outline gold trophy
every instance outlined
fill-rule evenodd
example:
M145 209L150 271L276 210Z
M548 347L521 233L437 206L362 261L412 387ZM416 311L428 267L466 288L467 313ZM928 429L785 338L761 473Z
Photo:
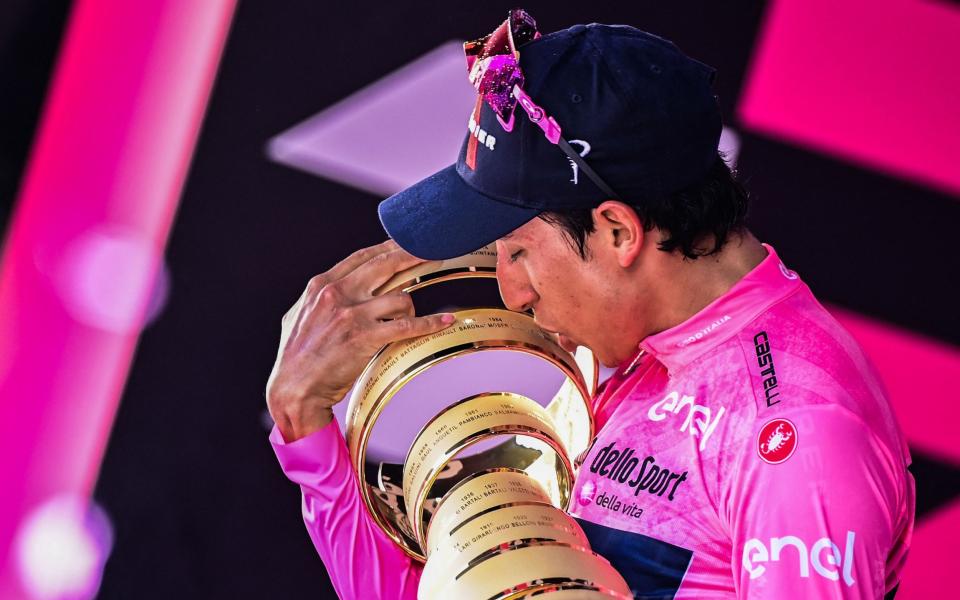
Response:
M374 356L354 386L348 407L346 435L353 465L361 477L361 494L369 511L382 530L410 556L425 563L418 592L419 599L509 600L547 594L552 598L631 598L629 587L606 559L591 551L583 530L565 510L570 500L574 475L570 457L585 451L594 434L588 402L597 385L598 368L594 357L585 348L572 355L536 325L530 315L496 308L456 310L456 323L439 333L387 345ZM555 396L543 403L509 390L495 389L452 399L414 437L402 465L367 459L368 444L380 427L392 427L380 419L386 407L408 383L447 362L484 352L517 352L553 366L565 379ZM420 265L393 278L376 292L409 291L462 278L495 277L496 252L491 246L462 257ZM480 372L474 378L483 383L491 374Z

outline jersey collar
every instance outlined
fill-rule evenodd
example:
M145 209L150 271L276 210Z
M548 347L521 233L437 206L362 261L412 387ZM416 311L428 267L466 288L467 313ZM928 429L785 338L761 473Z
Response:
M804 286L798 275L786 267L771 246L763 244L769 255L724 294L716 299L703 309L679 325L648 337L640 343L640 348L663 364L671 374L679 370L700 356L739 332L768 308Z

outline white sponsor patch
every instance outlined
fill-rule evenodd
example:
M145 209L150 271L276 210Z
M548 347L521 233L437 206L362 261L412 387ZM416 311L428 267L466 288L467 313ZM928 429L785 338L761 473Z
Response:
M686 417L681 426L680 431L687 431L691 436L699 438L699 447L702 452L705 448L708 440L716 428L725 411L721 406L714 417L711 408L696 404L694 396L682 396L674 390L661 400L651 406L648 412L648 419L657 422L662 421L670 415L677 415L686 407Z
M820 576L833 581L838 581L842 577L845 584L850 587L856 583L852 575L853 571L855 532L847 530L845 547L842 556L839 546L827 537L819 538L808 551L806 544L798 537L791 535L770 538L769 548L758 538L749 539L744 545L742 557L743 568L749 573L750 579L759 578L768 570L764 563L780 562L782 556L784 561L792 561L791 557L796 556L799 577L810 578L810 566ZM787 547L792 547L796 551L784 552Z

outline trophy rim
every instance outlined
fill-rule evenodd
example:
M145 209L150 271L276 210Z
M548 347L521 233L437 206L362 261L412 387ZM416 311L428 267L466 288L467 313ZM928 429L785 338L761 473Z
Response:
M441 270L410 278L395 285L390 285L390 282L375 291L374 296L399 290L405 293L410 293L437 283L469 278L496 279L496 267L473 266L471 267L459 267Z
M496 350L506 350L524 352L545 360L561 371L575 387L581 399L587 419L587 445L592 437L595 424L589 401L591 396L587 388L587 384L573 353L569 355L573 368L533 345L518 340L494 339L453 346L432 354L415 364L411 369L387 384L382 395L373 401L373 406L362 423L355 423L352 410L348 411L347 428L347 437L351 438L355 429L361 433L356 443L357 451L352 458L360 480L361 495L367 508L380 528L409 556L421 562L426 560L425 548L410 548L395 525L385 518L372 500L370 485L363 476L367 446L376 422L386 406L402 388L414 378L431 367L442 362L477 352ZM496 308L475 308L455 312L458 318L465 314L496 312L506 312L518 317L532 320L531 316L525 313ZM387 348L389 343L377 353L364 370L358 381L364 377ZM594 369L594 380L599 370ZM420 544L419 540L414 539L414 543Z

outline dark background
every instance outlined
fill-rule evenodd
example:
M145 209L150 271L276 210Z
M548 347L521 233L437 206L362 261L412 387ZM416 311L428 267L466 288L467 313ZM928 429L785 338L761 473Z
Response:
M167 307L143 334L94 494L113 520L117 538L101 589L100 598L335 597L300 520L298 490L283 477L267 441L263 391L275 355L281 317L309 279L354 249L383 240L375 209L379 198L268 161L263 146L271 137L448 40L474 38L501 22L514 2L452 3L275 2L240 0L167 252L171 287ZM771 242L823 300L955 345L960 344L960 320L956 316L958 198L771 139L755 136L738 127L734 111L765 6L763 2L703 2L570 3L524 2L545 32L588 21L628 23L670 38L689 54L719 69L717 88L726 119L741 134L740 169L754 198L749 224L760 239ZM4 228L16 194L70 5L64 0L5 0L0 9L0 221ZM960 470L914 451L920 518L960 494Z

